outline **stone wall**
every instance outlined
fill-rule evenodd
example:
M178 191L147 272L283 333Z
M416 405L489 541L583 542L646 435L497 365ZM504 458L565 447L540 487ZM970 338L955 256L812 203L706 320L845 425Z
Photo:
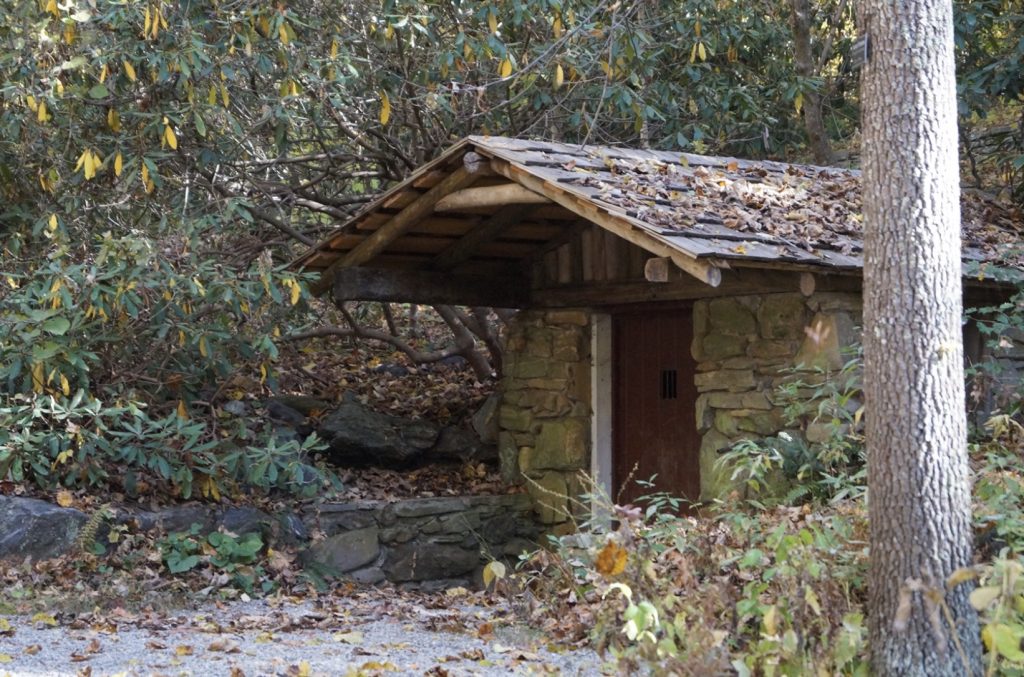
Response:
M325 539L316 541L305 553L305 560L317 562L324 572L333 575L345 574L362 583L390 582L432 587L470 586L478 584L483 566L492 559L514 559L524 551L535 551L539 529L534 522L532 502L527 494L410 499L394 503L363 501L319 505L315 512L304 515L306 525L327 535Z
M692 353L698 364L696 418L702 441L700 453L702 498L724 497L732 487L727 472L714 467L719 454L741 440L766 436L786 430L785 418L776 394L780 385L793 377L792 368L798 364L836 370L847 360L840 349L859 342L861 297L852 293L821 293L805 297L800 294L776 294L708 299L694 304L694 334ZM803 435L810 431L788 430L793 435Z
M501 407L499 411L499 452L503 479L510 484L524 484L533 500L539 521L550 528L571 521L569 497L581 494L578 471L590 468L590 317L585 311L554 311L522 311L511 323L506 345Z

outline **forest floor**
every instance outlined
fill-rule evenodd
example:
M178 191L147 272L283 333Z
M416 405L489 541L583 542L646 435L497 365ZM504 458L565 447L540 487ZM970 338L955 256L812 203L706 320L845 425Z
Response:
M0 675L36 676L163 675L226 675L232 677L260 675L343 675L357 677L376 675L606 675L601 659L591 650L560 647L516 620L505 604L491 605L483 598L460 590L438 595L413 595L386 589L364 589L349 594L322 596L316 599L279 597L250 601L214 602L171 610L130 611L118 608L81 614L40 613L0 617Z

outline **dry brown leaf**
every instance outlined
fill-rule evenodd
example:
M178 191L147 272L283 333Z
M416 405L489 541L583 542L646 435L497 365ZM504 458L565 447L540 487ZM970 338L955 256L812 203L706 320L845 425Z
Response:
M614 541L609 541L599 553L595 565L598 572L606 576L614 576L622 573L625 569L628 557L627 550Z

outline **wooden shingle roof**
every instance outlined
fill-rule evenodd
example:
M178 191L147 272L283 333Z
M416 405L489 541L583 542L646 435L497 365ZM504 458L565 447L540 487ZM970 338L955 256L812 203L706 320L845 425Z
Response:
M483 276L500 272L549 251L582 222L592 222L660 257L667 257L691 274L715 286L720 268L769 266L853 273L862 267L862 233L859 171L667 152L474 136L461 141L366 208L292 265L305 270L327 271L321 290L336 270L354 266L464 272ZM1024 227L1024 213L978 193L965 192L961 203L964 264L1005 261L1006 250L1019 244Z

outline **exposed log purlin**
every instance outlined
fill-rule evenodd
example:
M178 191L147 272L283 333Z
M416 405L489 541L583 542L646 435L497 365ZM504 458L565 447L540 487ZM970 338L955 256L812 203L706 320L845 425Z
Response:
M448 272L355 267L339 269L334 276L333 299L336 304L352 301L405 302L427 304L442 304L516 308L525 306L527 285L515 275L452 274Z
M310 288L312 293L318 296L330 289L335 275L339 269L360 265L368 261L384 250L389 244L413 227L420 219L431 213L435 204L445 195L468 186L482 175L480 171L473 172L465 165L461 165L437 184L403 209L389 221L373 232L361 243L342 258L334 262L323 271L318 279ZM475 164L478 168L483 165Z

